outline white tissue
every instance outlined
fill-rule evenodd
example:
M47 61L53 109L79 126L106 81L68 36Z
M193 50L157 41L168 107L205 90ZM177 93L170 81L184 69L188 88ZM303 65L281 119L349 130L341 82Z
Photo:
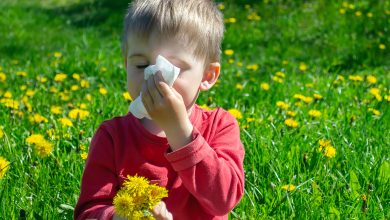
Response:
M150 65L144 69L144 79L146 80L152 75L154 75L157 71L161 71L164 81L171 87L172 87L180 72L180 68L177 67L172 64L166 59L162 56L158 55L156 59L156 64L154 65ZM129 111L136 117L140 119L144 118L145 117L149 119L151 119L151 118L146 110L141 98L142 93L130 104L129 109Z

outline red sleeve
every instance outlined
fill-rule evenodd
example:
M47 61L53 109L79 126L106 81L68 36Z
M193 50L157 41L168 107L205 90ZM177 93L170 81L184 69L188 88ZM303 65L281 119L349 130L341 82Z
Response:
M217 216L225 215L233 209L235 205L239 202L244 192L244 173L243 168L244 150L240 138L239 127L237 122L229 113L225 112L218 119L217 126L214 133L207 142L201 134L198 129L194 127L193 134L193 141L187 145L173 152L166 154L166 158L171 164L175 171L177 171L184 185L199 202L202 206L209 214Z
M111 219L114 213L114 210L112 204L112 200L116 193L117 179L115 173L114 155L113 142L111 136L101 125L96 132L92 140L82 179L80 196L74 212L74 218L76 220L89 218L102 219Z

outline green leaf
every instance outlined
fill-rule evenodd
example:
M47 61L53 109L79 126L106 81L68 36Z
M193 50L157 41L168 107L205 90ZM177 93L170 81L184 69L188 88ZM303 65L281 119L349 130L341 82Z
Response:
M380 167L379 170L378 181L382 184L389 182L390 176L390 164L386 161L384 161Z
M330 207L329 209L329 213L330 215L334 215L338 218L336 219L340 219L340 213L336 208L332 207Z
M359 183L358 178L355 172L351 170L350 169L349 175L350 173L350 186L352 198L358 198L360 194L359 193L359 192L361 188Z
M322 201L322 194L318 185L314 182L312 184L312 199L314 203L315 206L317 206L321 205Z

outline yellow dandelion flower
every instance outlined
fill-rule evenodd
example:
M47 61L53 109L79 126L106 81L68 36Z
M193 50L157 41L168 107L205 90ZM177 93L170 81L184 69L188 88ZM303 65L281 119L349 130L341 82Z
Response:
M72 91L76 91L79 90L79 86L77 85L72 85L71 88Z
M85 100L92 101L92 96L89 94L88 94L84 97L87 99Z
M55 130L53 129L48 129L46 132L46 133L49 137L51 139L56 139L57 137L55 133Z
M125 93L124 91L122 95L126 101L132 102L133 100L129 93L129 92L126 91Z
M12 93L8 91L6 91L3 95L4 98L12 98Z
M246 69L254 71L257 71L259 68L260 67L256 64L250 64L246 66Z
M362 12L360 11L356 11L355 14L355 16L360 17L362 14Z
M134 209L133 200L131 196L126 193L118 193L114 198L113 203L115 210L118 215L123 217L127 217L127 219L132 219L133 217Z
M62 114L62 108L59 106L51 106L51 113L56 114Z
M156 185L150 184L146 178L138 176L128 176L124 182L122 187L114 198L113 203L115 211L119 216L124 217L128 219L133 219L146 218L150 217L150 212L147 212L158 204L162 198L168 197L168 191L164 188Z
M25 77L28 75L27 72L23 71L19 71L15 73L17 74L15 75Z
M45 140L44 136L40 134L34 134L30 135L27 139L26 137L26 142L29 144L36 144L41 142Z
M320 146L325 147L323 146L327 146L331 144L331 141L330 140L320 139L319 142Z
M80 81L80 86L83 88L89 88L90 86L90 85L89 81L83 79L83 80Z
M89 112L85 110L79 109L72 109L69 113L68 115L71 119L75 119L80 118L82 120L89 116Z
M261 83L260 86L262 90L267 91L270 89L270 85L267 83Z
M372 18L373 17L373 13L369 12L366 14L367 17Z
M377 100L377 101L381 102L383 98L382 97L380 93L380 90L377 88L371 88L369 91L369 93L373 95Z
M225 5L223 3L219 3L218 6L219 10L224 10L225 9Z
M87 105L85 103L81 103L78 105L80 109L87 109Z
M301 94L294 94L293 98L294 96L294 98L302 101L308 104L312 102L313 100L313 98L312 97L308 97Z
M311 110L307 113L312 117L317 118L321 116L321 112L317 110Z
M35 91L31 90L27 90L26 92L26 96L31 97L35 94Z
M282 101L277 101L276 105L278 105L276 106L284 110L288 109L290 106L289 104Z
M323 98L322 95L316 93L316 94L313 95L314 99L317 100L321 100Z
M389 102L390 102L390 95L385 95L384 98L386 100Z
M58 91L59 90L55 87L50 87L49 91L52 93L57 93Z
M76 80L80 80L81 78L79 74L78 73L74 73L73 75L72 73L72 78Z
M387 49L386 48L385 44L380 44L379 47L379 49L383 50Z
M62 53L60 52L54 52L53 55L54 57L58 58L62 57Z
M349 78L349 80L353 81L357 81L355 82L359 81L363 81L363 78L361 76L357 75L351 75L347 78Z
M272 79L274 81L279 83L283 83L284 81L282 80L284 79L277 76L273 76Z
M304 72L305 71L308 69L307 65L305 63L301 62L299 66L299 69Z
M0 126L0 140L4 135L4 133L2 128Z
M30 122L33 123L47 123L48 121L49 120L45 117L39 114L34 114L34 115L29 117Z
M376 77L372 75L368 75L366 79L369 84L375 84L377 82L377 78Z
M224 52L224 54L228 56L232 56L234 53L235 52L231 49L226 49Z
M296 113L292 111L287 111L287 113L286 114L291 117L295 117L296 115Z
M199 106L201 108L206 110L210 110L212 109L205 104L203 104Z
M233 17L232 17L225 19L225 23L236 23L237 19Z
M299 126L299 123L293 119L291 118L289 118L285 120L285 124L289 127L295 128Z
M368 111L373 113L374 115L379 116L381 115L380 111L377 110L372 108L369 108Z
M249 20L256 21L260 21L261 19L261 17L255 12L253 12L247 16L248 21Z
M1 72L0 73L0 82L5 82L7 77L6 77L5 73Z
M308 88L313 88L314 86L314 84L312 83L308 83L304 85Z
M284 190L288 191L292 191L296 189L296 186L292 184L286 184L288 185L283 185L281 188Z
M46 140L44 140L34 145L34 149L37 155L41 157L45 157L49 155L53 150L52 144Z
M20 85L20 90L23 91L27 89L27 86L26 85L22 85L21 87Z
M242 119L243 117L241 111L240 111L237 109L232 108L234 109L229 109L228 111L231 115L237 119Z
M10 162L8 161L4 158L0 156L0 179L2 179L5 175L7 171L9 168Z
M15 109L15 110L19 109L19 102L15 100L6 98L4 99L5 98L1 99L0 98L0 103L1 103L6 107L11 109Z
M86 152L84 152L80 154L80 157L84 160L86 160L88 156L88 153Z
M67 118L60 118L59 121L62 125L62 126L66 126L69 127L73 126L73 125L72 121Z
M87 149L86 145L82 144L79 146L82 151L85 151Z
M276 76L280 77L281 78L285 78L285 74L283 72L279 71L277 73L276 71Z
M101 95L106 95L107 93L107 89L104 88L104 87L100 87L102 88L99 88L99 93L103 94Z
M329 158L331 158L335 157L336 153L336 149L333 146L329 145L324 147L323 155Z
M47 77L39 76L36 77L36 78L39 82L44 83L48 81Z
M242 84L238 83L237 85L236 83L236 89L241 90L243 90L244 86Z
M59 82L61 82L67 78L67 75L63 73L59 73L55 75L54 80L54 81Z
M342 8L340 9L339 10L340 15L341 14L345 14L346 12L346 10Z
M246 119L247 123L250 123L255 121L257 119L253 118L249 118L251 117L247 118Z

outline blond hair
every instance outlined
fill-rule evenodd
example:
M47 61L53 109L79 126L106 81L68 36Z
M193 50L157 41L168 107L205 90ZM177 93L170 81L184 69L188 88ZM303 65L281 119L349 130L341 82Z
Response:
M130 5L124 21L124 32L122 42L122 52L125 57L127 53L127 36L131 34L148 39L153 31L157 31L158 36L164 39L173 39L182 42L192 50L195 57L204 59L205 62L220 62L221 45L224 29L223 15L212 0L134 0Z

